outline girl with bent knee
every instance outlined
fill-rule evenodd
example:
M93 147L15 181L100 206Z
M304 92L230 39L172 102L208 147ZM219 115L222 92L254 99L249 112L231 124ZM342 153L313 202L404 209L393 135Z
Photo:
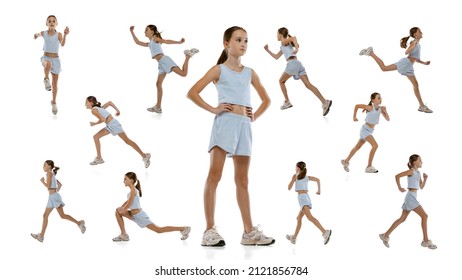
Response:
M296 174L294 174L288 186L288 190L291 190L295 182L295 190L298 194L298 199L300 207L299 213L297 217L297 224L294 235L286 235L286 238L293 244L295 244L298 235L301 228L303 216L306 216L308 220L314 224L321 232L324 239L324 245L329 242L332 230L325 230L319 221L313 216L311 212L312 206L311 200L308 194L308 181L314 181L317 183L318 187L317 195L320 195L321 191L320 180L315 177L307 175L307 170L305 162L301 161L296 164Z
M91 127L102 123L106 123L106 127L102 129L93 136L96 148L97 154L96 158L89 165L95 165L104 163L101 153L100 139L106 135L111 134L114 136L118 135L126 144L130 146L137 151L142 158L146 169L150 164L151 153L145 153L140 149L138 145L127 136L118 120L114 118L105 108L111 107L116 110L116 116L120 116L120 112L113 102L109 101L102 105L97 100L94 96L89 96L86 100L85 105L87 109L91 109L93 115L98 118L98 122L90 122Z
M237 199L243 223L244 229L241 240L241 245L269 245L275 242L273 238L265 236L252 222L250 210L250 199L248 189L248 176L252 144L252 137L251 122L259 118L270 105L270 99L258 76L254 70L241 64L241 58L246 52L248 39L246 31L242 27L234 26L229 28L224 32L223 41L224 49L216 65L211 68L188 92L188 97L198 106L215 115L209 146L210 160L210 165L204 191L204 202L206 225L202 240L201 246L224 246L225 242L215 227L216 191L221 178L226 157L232 157L235 171L235 179ZM211 83L215 84L218 92L218 105L214 107L207 103L200 95L206 86ZM250 92L250 84L257 92L261 102L254 114L252 108Z
M158 60L158 76L156 84L157 92L157 103L152 107L147 108L148 112L162 113L162 109L161 105L163 93L162 85L166 75L172 72L172 71L182 77L187 76L188 72L189 59L199 51L198 49L194 48L184 51L185 59L182 68L179 68L169 56L165 55L160 44L181 44L185 42L184 38L178 41L166 39L163 39L160 33L155 25L148 25L145 29L144 33L149 40L149 42L141 42L136 36L134 32L134 26L129 27L131 34L136 44L145 47L149 47L152 59Z
M268 45L264 45L264 49L274 58L279 59L283 54L287 62L286 68L279 80L280 86L285 99L284 103L281 107L281 110L287 109L293 106L290 102L285 84L287 80L293 76L296 80L300 79L309 90L313 92L322 104L323 116L327 115L332 104L332 100L326 100L319 91L309 80L304 67L301 62L297 58L297 54L299 47L299 45L296 37L290 35L287 28L283 27L278 30L277 38L281 43L280 50L277 54L270 51Z
M172 226L160 227L154 224L150 219L146 212L141 208L140 197L142 197L141 184L137 178L136 174L132 172L127 172L124 177L124 183L126 187L129 187L130 191L127 195L127 199L121 206L117 208L115 214L121 233L117 237L113 238L113 242L124 241L129 241L129 236L126 231L124 221L124 217L135 222L140 228L147 228L157 233L161 233L177 231L181 233L181 240L188 239L191 228L189 226L183 227L176 227Z
M356 145L352 149L347 158L341 160L341 164L342 164L345 171L349 173L349 164L351 159L355 154L363 145L366 141L370 143L372 147L370 152L367 166L365 170L366 173L376 173L379 171L371 165L376 151L378 147L378 145L375 139L372 134L376 125L379 123L380 115L383 115L388 122L390 119L387 111L385 106L381 106L382 100L381 95L376 92L371 95L369 105L361 104L357 104L354 109L353 121L358 121L356 114L359 109L363 109L363 112L367 112L365 120L365 124L361 127L360 134L360 138Z
M372 47L365 49L361 50L360 55L370 56L374 59L381 69L383 71L392 71L397 70L400 74L405 76L409 79L413 86L414 93L418 101L419 105L418 111L428 113L432 113L433 111L425 105L422 99L419 88L418 82L414 73L414 69L413 64L417 62L424 65L429 65L431 61L422 61L420 58L420 52L421 48L420 44L420 40L423 34L418 27L412 27L409 32L410 35L401 39L400 44L402 48L406 49L405 54L408 56L391 65L385 65L383 61L375 54ZM407 47L407 43L410 37L415 38Z
M402 208L402 213L400 218L396 220L386 232L382 234L379 234L379 237L387 248L389 247L390 234L402 223L405 221L411 211L413 211L421 217L421 225L423 233L423 241L421 242L421 246L431 249L435 249L438 247L428 238L427 229L427 222L428 216L417 199L417 191L424 188L428 177L427 173L423 173L423 181L419 169L421 168L423 163L419 155L414 154L409 157L408 168L410 169L400 173L395 176L396 181L399 191L403 192L407 191L401 187L400 179L405 176L407 177L408 189Z
M57 18L53 15L49 15L47 19L46 23L48 30L44 31L34 34L34 39L36 39L43 36L44 42L43 48L44 54L41 59L42 64L44 68L44 78L43 82L47 91L52 91L52 97L51 104L52 108L52 112L55 116L58 111L56 100L58 88L58 81L59 75L61 71L61 62L58 53L60 44L63 48L66 42L66 37L69 33L69 29L67 26L64 30L64 35L61 33L56 31L56 27L58 24ZM50 72L52 77L52 84L49 78Z
M83 220L78 221L71 216L65 213L63 208L65 205L59 192L62 186L61 182L56 179L57 170L61 169L53 164L55 163L51 160L46 160L43 165L43 169L46 173L46 178L42 177L40 180L43 185L48 189L49 196L45 211L43 215L43 219L41 232L36 234L32 233L31 236L37 240L43 242L45 236L45 232L48 224L48 218L50 214L55 208L62 219L68 220L76 224L79 228L82 234L86 232L85 221Z

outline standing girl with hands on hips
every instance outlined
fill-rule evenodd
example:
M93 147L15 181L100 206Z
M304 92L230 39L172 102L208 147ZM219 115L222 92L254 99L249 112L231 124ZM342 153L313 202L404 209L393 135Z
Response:
M46 24L49 30L42 31L33 35L35 40L39 37L43 37L44 41L43 49L44 53L41 59L42 64L44 68L44 83L46 91L52 91L52 97L51 104L52 108L52 112L55 116L58 111L56 100L58 88L58 82L59 74L61 71L61 64L60 59L58 53L60 45L64 46L66 42L66 37L69 33L69 29L67 26L64 30L64 35L56 30L58 23L57 19L53 14L47 17ZM50 85L50 81L49 76L51 72L52 78L52 82Z
M126 144L130 146L139 153L143 160L146 169L149 167L150 163L151 154L143 152L136 143L129 138L124 131L119 121L112 116L105 108L111 107L116 110L116 116L120 116L120 112L113 102L109 101L102 105L97 100L94 96L89 96L86 100L85 105L87 109L90 109L93 115L98 118L98 122L90 122L91 127L102 123L106 123L106 127L102 129L93 136L97 153L96 158L89 165L96 165L104 163L101 153L101 148L100 139L106 135L111 134L114 136L118 135Z
M333 230L325 230L318 220L311 214L312 203L308 194L308 181L314 181L317 183L318 187L317 195L320 195L321 191L320 180L315 177L307 175L307 170L305 162L301 161L296 164L296 174L294 174L288 186L288 190L291 190L295 182L295 190L298 194L298 199L300 207L299 213L297 217L297 224L295 232L293 235L286 235L286 238L293 244L295 244L298 235L301 228L303 216L306 216L308 220L314 224L322 233L324 240L324 245L328 243Z
M124 177L124 183L126 187L129 187L130 191L127 195L127 199L121 206L117 208L115 214L121 232L122 233L113 239L114 242L125 241L129 241L129 236L126 231L123 218L126 218L135 222L139 227L143 228L145 227L157 233L161 233L177 231L181 233L181 240L188 239L191 228L189 226L181 227L168 226L164 227L159 227L152 222L146 212L141 208L140 197L142 197L141 184L137 178L136 174L132 172L127 172Z
M285 84L287 80L293 76L296 80L300 79L309 90L313 92L322 104L323 116L327 115L332 104L332 100L326 100L319 91L309 80L305 69L301 62L297 58L297 54L299 47L299 45L296 37L289 35L288 29L284 27L278 29L277 38L281 43L280 50L277 54L270 51L268 45L264 45L264 49L274 58L279 59L283 54L287 62L287 66L279 80L280 87L285 99L284 103L281 107L281 110L287 109L293 106L290 102Z
M223 41L224 49L216 65L211 68L189 91L187 96L197 105L203 109L215 115L209 146L210 160L210 166L204 190L204 206L206 222L206 226L201 246L224 246L225 242L215 227L215 217L216 195L218 184L221 178L226 157L232 157L234 165L237 202L239 206L244 228L241 241L241 245L269 245L275 242L273 238L265 236L252 222L250 208L250 199L248 189L248 176L252 144L252 136L251 123L259 118L270 105L270 99L258 76L254 70L241 64L241 57L246 53L248 40L247 33L242 27L234 26L229 28L224 32ZM215 108L203 100L200 94L209 83L215 84L218 92L218 104ZM261 101L256 111L252 114L252 108L250 92L250 84L254 87Z
M55 207L57 211L62 219L68 220L76 224L79 228L82 234L86 232L85 221L83 220L78 221L71 216L67 214L65 214L63 208L65 205L59 192L62 185L60 181L56 179L56 175L59 167L55 166L53 160L46 160L43 165L43 169L46 173L46 178L42 177L40 180L42 184L46 187L49 193L49 196L45 211L43 215L43 220L41 232L36 234L32 233L31 236L41 242L43 242L45 234L46 229L48 224L48 217Z
M341 160L341 164L342 164L345 171L349 173L349 164L351 159L355 154L363 145L366 141L370 143L372 147L370 152L367 166L365 170L366 173L376 173L379 171L371 165L376 151L378 147L378 145L375 139L372 134L376 125L379 123L380 115L382 115L388 122L390 119L388 113L385 106L381 106L382 100L381 95L376 92L371 94L370 101L368 105L362 104L357 104L354 109L353 121L358 121L356 114L359 109L363 109L363 112L367 112L365 120L365 124L361 127L360 134L360 138L356 145L352 149L347 158Z
M399 225L405 221L411 211L413 211L421 217L421 225L423 233L423 241L421 242L421 246L431 249L435 249L438 247L428 238L427 229L427 223L428 215L417 200L417 191L425 187L428 176L426 173L423 173L423 181L419 169L421 168L423 163L419 155L413 153L409 158L408 166L409 170L403 171L395 176L396 181L399 191L403 192L407 191L401 187L400 179L405 176L407 177L408 189L402 208L402 213L400 218L396 220L386 232L382 234L379 234L379 237L387 248L389 247L389 236Z
M421 48L420 43L423 34L419 27L412 27L409 32L410 35L401 39L400 44L401 48L406 49L405 54L408 56L391 65L385 65L383 61L375 54L372 47L367 48L360 51L360 55L370 56L374 59L381 69L383 71L392 71L397 70L400 74L405 76L409 79L413 86L414 93L418 101L419 105L418 111L428 113L433 113L433 111L425 105L422 99L419 88L418 82L414 73L414 69L413 64L417 62L424 65L429 65L431 61L422 61L420 58L420 52ZM410 37L415 38L407 47L407 43Z
M157 92L157 103L152 107L147 108L148 112L162 113L162 109L161 105L163 93L162 85L166 75L173 71L175 73L182 77L187 76L188 72L189 59L200 51L195 48L184 51L185 59L182 68L179 68L169 56L165 55L160 44L181 44L185 42L184 38L178 41L166 39L163 39L160 33L155 25L148 25L145 29L144 33L149 40L149 42L141 42L136 36L134 32L134 26L129 27L131 34L136 44L141 46L150 48L151 56L154 59L158 61L158 76L156 84Z

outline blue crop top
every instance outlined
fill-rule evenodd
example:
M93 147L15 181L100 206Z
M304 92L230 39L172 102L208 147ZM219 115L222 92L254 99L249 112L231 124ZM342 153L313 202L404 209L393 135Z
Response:
M377 124L379 123L379 119L382 111L382 109L380 106L377 110L374 105L375 104L372 104L372 108L373 108L371 111L367 112L366 118L365 119L366 123L373 124Z
M51 182L50 189L57 189L57 181L54 173L52 173Z
M298 178L295 182L295 191L308 191L308 185L309 177L307 176L305 176L305 178L299 180Z
M281 47L280 48L283 53L286 60L290 57L296 57L296 54L293 54L294 48L291 44L287 44L289 45L281 45Z
M421 47L419 43L418 42L409 54L408 57L412 57L420 60L420 53Z
M408 182L408 189L420 189L420 171L416 170L414 170L414 172L412 176L408 176L407 178Z
M132 203L129 209L131 210L136 209L141 209L140 199L139 192L136 188L136 194ZM130 193L127 194L127 200L130 196Z
M252 76L252 68L245 67L241 72L237 72L232 70L223 64L220 64L220 76L216 86L218 93L218 100L219 104L226 103L240 105L247 107L251 107L250 87Z
M150 40L149 43L148 43L151 54L151 57L153 57L159 54L163 54L163 51L161 47L161 44L154 41L155 40Z
M57 32L52 36L48 36L48 31L43 31L43 38L44 40L43 51L49 53L58 53L60 43L58 37L58 32Z
M103 118L106 119L110 114L107 110L101 107L94 107L92 108L96 108Z

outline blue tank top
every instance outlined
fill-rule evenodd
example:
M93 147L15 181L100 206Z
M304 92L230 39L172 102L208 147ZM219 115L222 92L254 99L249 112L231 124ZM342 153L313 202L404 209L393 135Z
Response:
M281 45L281 47L280 48L283 53L286 60L290 57L296 57L296 54L293 54L294 48L291 44L287 44L289 45Z
M309 179L308 176L305 176L305 178L298 180L298 178L295 182L295 191L308 191L308 183Z
M132 203L129 209L131 210L136 209L141 209L140 199L139 192L136 188L136 194ZM130 196L130 193L127 194L127 200Z
M409 55L409 57L412 57L420 60L420 53L421 47L419 43L417 44L416 44L414 48L412 50Z
M46 31L43 31L43 37L44 41L43 50L44 52L53 53L58 53L60 43L58 37L58 32L56 32L53 36L49 36L48 33L47 29Z
M163 51L161 47L161 44L154 41L155 40L150 40L149 43L148 43L151 54L151 57L153 57L159 54L163 54Z
M245 106L246 107L251 107L250 87L252 75L252 68L245 67L241 72L237 72L232 70L223 64L220 64L220 76L216 86L218 93L218 103L227 103Z
M94 107L92 108L96 108L103 118L106 119L110 114L107 110L101 107Z
M414 172L412 176L408 176L407 178L408 182L408 189L420 189L420 171L416 170L414 170Z
M52 171L51 174L52 172L51 182L50 189L57 189L57 181L54 173Z
M378 124L379 122L379 120L382 110L381 108L376 109L373 103L372 105L372 110L368 112L367 113L366 118L365 116L365 121L370 124Z

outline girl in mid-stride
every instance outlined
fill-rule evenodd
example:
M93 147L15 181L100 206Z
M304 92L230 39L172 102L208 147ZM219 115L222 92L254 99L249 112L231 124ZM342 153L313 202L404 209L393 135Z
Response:
M421 246L431 249L435 249L438 247L428 238L427 227L427 222L428 216L417 199L417 191L425 187L428 176L426 173L423 173L423 181L419 170L422 166L422 161L420 155L414 154L409 157L408 166L409 169L400 173L395 176L396 181L399 191L406 192L406 190L401 187L400 179L405 176L407 177L407 191L404 202L402 206L402 214L391 226L385 233L379 234L379 237L387 248L389 247L390 234L402 223L405 221L411 211L413 211L421 217L421 224L423 235L423 241L421 242Z
M129 241L129 236L126 231L123 218L126 218L135 222L140 228L147 228L157 233L161 233L177 231L181 233L181 240L188 239L191 228L189 226L181 227L168 226L164 227L159 227L152 222L146 212L141 208L140 197L142 197L141 184L137 178L136 174L132 172L127 172L124 177L124 185L130 189L130 191L127 195L127 199L121 206L116 209L115 215L121 232L117 237L113 238L113 242L125 241Z
M42 177L40 180L43 186L47 188L49 195L48 201L43 215L43 219L42 228L40 233L32 233L31 236L40 242L43 242L45 236L45 232L48 224L48 217L55 207L57 211L62 219L68 220L76 224L79 228L82 234L86 232L85 221L83 220L78 221L71 216L65 213L63 208L65 205L59 192L62 186L61 182L55 178L59 167L55 166L53 160L46 160L43 165L43 169L46 173L46 177Z
M52 108L52 112L55 116L58 111L56 100L58 89L58 81L59 75L61 71L61 64L60 59L58 53L60 45L64 46L66 42L66 37L69 33L69 28L67 27L65 28L63 33L57 32L56 27L58 23L56 16L52 15L47 17L46 24L49 30L42 31L33 35L35 40L39 37L43 37L44 41L43 49L44 53L41 59L42 64L44 68L44 78L43 82L47 91L52 91L52 97L51 104ZM52 77L52 81L50 84L50 72Z
M283 54L287 62L287 65L279 80L280 87L284 96L285 100L283 104L280 108L282 110L290 108L293 106L290 102L285 84L287 80L293 76L296 80L300 79L309 90L313 92L322 104L322 112L323 116L327 115L332 104L332 100L326 100L319 91L309 80L305 69L301 62L297 60L297 56L299 45L296 37L289 35L288 28L283 27L277 30L277 38L281 43L280 50L277 54L270 51L268 45L264 45L264 49L274 58L279 59Z
M97 100L94 96L90 96L86 98L85 104L86 108L91 110L93 115L99 119L95 122L90 122L90 126L94 126L102 123L106 123L106 127L102 129L93 136L96 148L97 154L96 158L89 165L96 165L104 163L101 153L101 148L100 139L106 135L111 134L114 136L118 135L126 144L130 146L136 151L137 151L142 158L146 169L149 167L150 163L151 154L143 152L136 143L129 138L124 131L119 121L112 116L106 109L111 106L116 112L116 116L120 116L120 112L113 102L109 101L102 105Z
M421 51L420 41L422 38L423 32L417 27L412 27L409 32L409 36L401 38L400 44L401 48L406 49L405 54L409 56L401 59L397 62L389 65L385 65L383 61L375 54L372 47L369 47L360 51L360 55L371 56L376 62L379 66L382 71L393 71L397 70L400 74L407 77L413 85L414 93L416 97L419 104L418 111L428 113L434 112L426 105L425 105L422 99L419 88L418 82L414 73L414 69L413 64L417 62L424 65L429 65L431 61L422 61L420 58L420 49ZM407 47L407 43L410 37L415 38Z
M349 164L351 159L355 154L363 145L366 141L370 143L372 147L370 152L367 166L365 170L366 173L376 173L379 171L371 165L376 151L378 147L378 145L375 139L372 134L376 125L379 123L380 115L382 115L388 122L390 119L388 113L385 106L381 106L382 100L381 95L376 92L371 94L370 101L368 105L362 104L357 104L354 109L353 120L358 121L356 114L359 109L363 109L363 112L367 112L365 120L365 124L361 127L360 134L360 138L356 145L352 149L347 158L341 160L341 164L342 164L345 171L349 173Z
M215 117L209 144L210 165L204 191L204 202L206 225L202 240L201 246L225 246L225 242L215 227L215 218L216 196L218 184L221 178L226 157L232 157L234 165L237 202L239 206L244 229L241 240L241 245L271 245L276 241L272 238L265 236L258 226L253 226L250 209L250 199L248 189L248 176L252 144L252 136L251 123L260 117L270 105L270 99L258 76L254 70L241 64L241 57L246 53L248 40L247 33L242 27L234 26L229 28L224 32L223 41L224 49L216 65L211 68L188 92L188 97L197 105L203 109L215 115ZM218 105L214 107L207 103L199 94L211 83L215 84L218 92ZM261 101L260 105L253 114L252 110L250 84L254 87Z
M298 201L300 206L300 210L297 219L297 224L294 235L286 235L286 238L293 244L295 244L298 235L301 228L303 216L306 216L308 220L314 224L321 232L324 239L324 245L328 243L333 230L326 230L316 218L311 214L312 204L310 198L308 194L308 181L313 181L317 183L318 189L316 193L317 195L321 195L321 189L320 180L315 177L307 175L307 170L305 162L301 161L296 164L296 174L294 174L288 186L288 190L291 190L295 183L295 190L298 194Z
M136 36L134 32L134 26L129 27L131 34L136 44L145 47L149 47L152 59L158 60L158 76L156 84L157 92L157 100L154 106L147 108L148 112L162 113L162 109L161 105L162 101L163 91L162 85L166 75L173 71L175 73L182 77L186 77L188 73L188 67L190 58L200 51L195 48L184 50L185 58L182 68L176 65L174 61L169 56L165 55L160 44L181 44L185 42L184 37L178 41L166 39L162 38L161 34L155 25L148 25L145 29L144 33L149 40L149 42L141 42Z

